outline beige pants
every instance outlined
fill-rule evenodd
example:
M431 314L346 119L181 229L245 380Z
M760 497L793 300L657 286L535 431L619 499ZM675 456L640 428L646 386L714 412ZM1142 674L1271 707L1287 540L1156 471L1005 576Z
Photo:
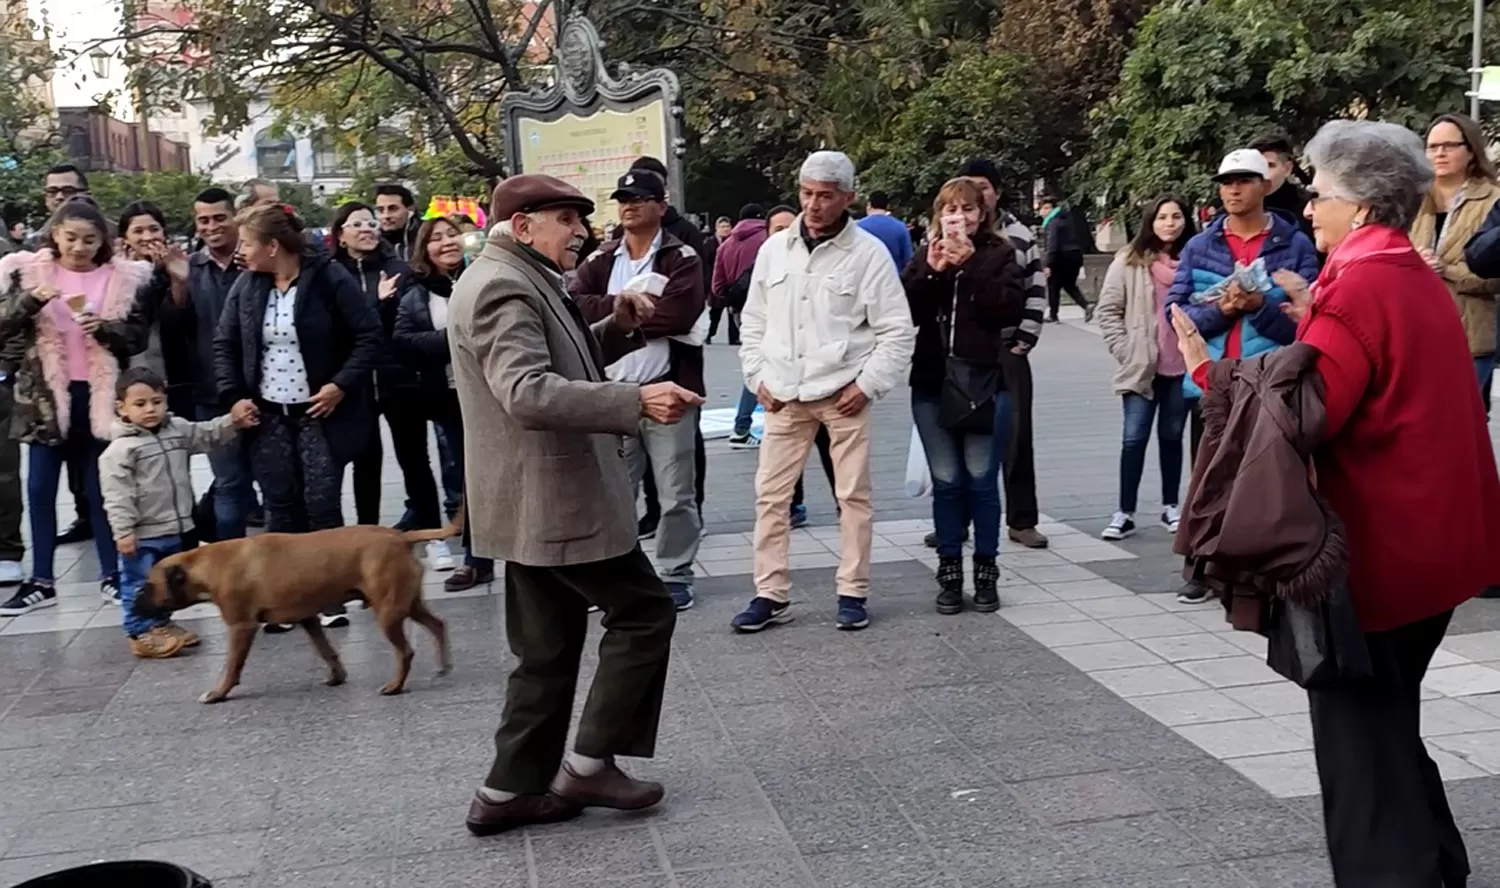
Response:
M841 561L837 576L837 594L862 598L868 596L872 529L870 466L870 407L854 417L841 416L834 407L835 397L813 402L792 402L776 413L766 413L756 481L756 522L754 532L754 579L757 596L780 602L788 601L790 589L789 562L790 505L796 483L805 466L820 424L827 426L835 477L836 495L841 508Z

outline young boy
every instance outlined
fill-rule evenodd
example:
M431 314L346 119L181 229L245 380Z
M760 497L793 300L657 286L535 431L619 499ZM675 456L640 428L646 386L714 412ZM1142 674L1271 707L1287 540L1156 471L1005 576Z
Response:
M165 381L146 368L130 368L121 375L117 387L117 412L121 418L114 424L113 439L99 458L101 494L120 559L120 586L123 623L133 655L143 658L168 658L198 643L198 636L164 618L145 618L135 614L132 607L154 563L183 549L183 534L193 529L194 496L190 476L190 455L204 453L232 439L239 430L259 423L255 405L247 399L236 404L228 415L204 422L190 422L168 414Z

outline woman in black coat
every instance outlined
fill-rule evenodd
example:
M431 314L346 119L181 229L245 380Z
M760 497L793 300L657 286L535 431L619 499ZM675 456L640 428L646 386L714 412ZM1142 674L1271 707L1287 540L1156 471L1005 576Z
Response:
M373 211L367 205L355 202L340 205L331 224L335 260L349 272L380 319L383 340L381 355L372 375L376 414L385 417L406 492L405 512L395 525L403 530L439 528L443 525L438 494L427 447L428 431L415 376L397 360L390 346L402 293L411 286L412 272L396 255L391 244L382 237ZM379 524L384 456L381 435L375 434L354 461L353 487L357 519L360 524ZM444 543L428 546L429 561L436 570L452 569L453 563Z
M383 346L379 320L348 273L324 254L309 251L299 220L289 208L269 204L244 211L238 219L244 270L228 295L214 341L216 380L221 402L227 406L243 398L253 399L260 410L260 425L248 438L252 469L264 495L267 531L304 532L343 526L341 503L343 467L364 449L375 427L365 389ZM324 625L346 625L340 606L338 615L325 614Z
M427 418L437 425L452 447L460 469L463 465L463 425L459 402L453 385L451 358L447 338L447 307L453 283L464 267L462 232L457 223L441 218L426 221L419 231L412 250L411 267L416 281L401 299L392 342L397 358L420 377L421 401L428 409ZM464 565L445 581L446 591L462 591L494 580L493 560L472 556L469 531L466 521L463 539L465 551Z

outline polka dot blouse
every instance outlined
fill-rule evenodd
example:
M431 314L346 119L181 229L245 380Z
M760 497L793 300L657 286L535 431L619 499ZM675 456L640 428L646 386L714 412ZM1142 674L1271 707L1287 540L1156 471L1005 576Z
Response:
M302 404L312 399L309 382L294 321L297 295L297 288L295 284L283 291L272 287L263 319L260 396L267 401L280 404Z

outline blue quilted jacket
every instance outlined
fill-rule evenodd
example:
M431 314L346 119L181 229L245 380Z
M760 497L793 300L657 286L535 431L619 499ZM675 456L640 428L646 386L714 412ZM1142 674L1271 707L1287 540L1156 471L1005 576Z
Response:
M1176 276L1169 290L1168 303L1180 305L1196 325L1206 341L1211 358L1217 360L1223 357L1231 322L1214 303L1192 304L1193 295L1207 290L1234 273L1234 259L1224 235L1225 217L1221 215L1185 245L1180 255ZM1297 226L1280 215L1271 214L1272 226L1259 255L1264 259L1267 273L1287 268L1311 283L1316 280L1320 268L1314 244ZM1294 341L1296 325L1282 313L1281 306L1288 297L1278 285L1265 295L1263 307L1253 314L1240 316L1242 351L1240 357L1250 358ZM1199 398L1203 394L1189 376L1184 379L1184 394L1189 399Z

